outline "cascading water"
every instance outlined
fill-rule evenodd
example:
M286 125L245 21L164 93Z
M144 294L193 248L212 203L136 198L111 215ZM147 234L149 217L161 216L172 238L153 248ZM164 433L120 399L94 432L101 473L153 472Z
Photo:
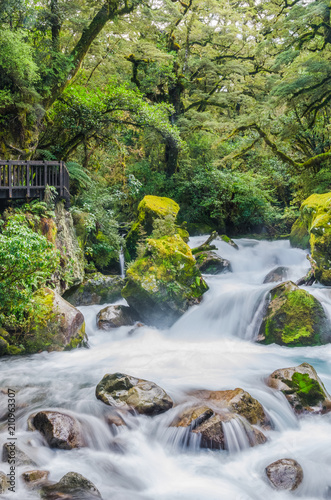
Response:
M331 483L331 414L309 416L297 420L283 395L266 386L265 378L276 369L308 362L316 368L327 389L331 392L331 345L300 348L289 348L254 343L261 318L263 299L274 284L263 284L264 276L277 265L289 267L288 279L297 280L307 272L306 252L290 248L288 241L269 242L238 239L239 251L220 241L216 242L219 254L231 261L233 273L205 277L210 287L200 305L192 308L167 331L143 326L130 335L131 327L123 327L111 332L97 331L95 315L103 306L80 307L86 319L90 348L58 353L54 352L1 360L1 430L0 447L7 440L6 413L6 391L8 387L16 388L17 416L16 430L17 446L28 454L41 469L50 471L50 479L56 481L69 471L76 471L94 482L105 500L281 500L293 499L294 493L274 491L268 483L263 469L279 458L295 458L303 467L304 479L294 495L306 500L325 499ZM249 449L240 419L226 423L224 429L228 451L199 449L199 437L188 437L187 429L168 427L187 399L186 392L198 389L222 390L241 387L262 403L273 424L271 431L264 431L268 439L266 444ZM165 389L177 405L166 413L153 417L127 416L127 426L108 426L106 419L110 409L95 397L95 387L105 374L117 371L153 381ZM87 446L79 449L67 450L50 449L37 431L27 431L28 416L41 409L64 410L77 418L84 431ZM331 319L331 290L321 287L305 288L320 300ZM25 490L22 484L17 484L17 492L2 495L3 499L27 500L39 498L38 492ZM195 247L206 238L193 238L190 244ZM7 471L8 464L2 463L0 470Z
M121 246L120 254L119 254L120 272L121 278L125 278L125 260L123 248Z

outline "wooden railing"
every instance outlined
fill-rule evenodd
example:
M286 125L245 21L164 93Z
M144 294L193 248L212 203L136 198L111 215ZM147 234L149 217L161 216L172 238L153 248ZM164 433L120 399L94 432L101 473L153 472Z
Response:
M67 206L70 202L69 183L69 174L64 162L48 161L11 161L0 160L0 199L38 198L43 199L46 186L55 186L59 197L65 199Z

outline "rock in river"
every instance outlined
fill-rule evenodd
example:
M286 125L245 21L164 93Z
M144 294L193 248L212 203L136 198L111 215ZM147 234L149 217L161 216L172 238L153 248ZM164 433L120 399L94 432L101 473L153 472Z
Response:
M230 272L232 271L230 262L228 260L221 257L212 251L208 251L204 252L200 252L195 255L197 266L200 271L205 274L218 274L224 272Z
M120 305L111 305L101 310L97 315L97 324L98 328L104 330L108 330L122 326L133 326L138 319L138 317L134 310L128 306Z
M275 282L280 282L287 278L289 269L288 268L283 266L280 266L273 269L266 275L264 279L263 284Z
M153 415L165 412L173 406L173 402L163 389L156 385L155 383L120 373L106 374L96 387L96 397L108 405L130 410L134 410L140 414Z
M301 289L292 282L288 281L278 285L270 291L269 301L266 313L264 317L260 328L258 340L266 344L277 343L275 344L290 346L310 346L324 344L330 342L331 338L331 330L326 315L320 302L313 296L306 291Z
M42 433L50 447L54 448L67 449L79 448L79 447L84 446L84 442L79 423L72 417L63 413L55 411L40 411L33 417L33 424L36 429Z
M302 363L300 366L280 369L273 372L268 378L267 383L269 386L282 392L294 410L297 414L308 413L319 413L331 410L331 399L322 382L313 367L307 363Z
M289 490L293 491L300 485L303 479L303 472L302 468L298 462L292 459L285 458L277 461L273 463L266 467L266 473L269 480L273 487L279 490Z
M171 426L180 428L183 427L187 429L187 433L182 436L182 444L186 445L190 444L192 440L198 440L199 447L214 449L228 449L232 447L231 438L234 434L238 449L255 446L266 442L266 438L262 432L254 427L245 419L233 413L210 407L202 404L186 408L174 419Z
M41 497L46 500L94 500L101 497L101 494L93 483L81 475L75 472L70 472L63 476L58 483L43 487L41 491Z

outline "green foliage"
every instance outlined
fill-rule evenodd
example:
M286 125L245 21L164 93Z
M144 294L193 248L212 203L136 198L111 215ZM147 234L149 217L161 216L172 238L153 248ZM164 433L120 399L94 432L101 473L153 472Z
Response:
M59 264L59 254L51 243L47 241L45 237L38 234L28 227L26 220L23 215L17 214L8 218L5 224L3 222L0 237L0 302L1 306L0 317L0 322L13 327L24 323L29 308L33 308L33 294L36 290L45 285Z

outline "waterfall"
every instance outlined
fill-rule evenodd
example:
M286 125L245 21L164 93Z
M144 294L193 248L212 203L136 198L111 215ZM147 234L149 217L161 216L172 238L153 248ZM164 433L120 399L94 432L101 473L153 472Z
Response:
M119 254L120 272L122 278L124 279L125 277L125 259L124 254L123 247L121 247L120 254Z

